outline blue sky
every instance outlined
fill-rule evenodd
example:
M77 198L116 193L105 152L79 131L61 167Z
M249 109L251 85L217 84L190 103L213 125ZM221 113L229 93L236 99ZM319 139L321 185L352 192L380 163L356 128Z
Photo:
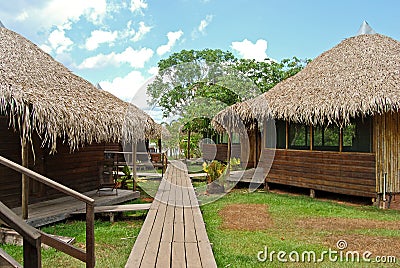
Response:
M14 0L0 2L0 19L6 27L19 33L29 39L77 74L95 84L99 83L105 89L126 100L130 100L143 82L155 73L158 61L184 49L193 49L216 48L232 51L237 57L254 58L260 61L266 57L278 60L295 56L301 58L314 58L339 43L344 39L355 35L362 22L366 20L375 31L400 41L400 1L346 0L327 1L317 0L290 1L244 0L172 0L168 1L142 0Z

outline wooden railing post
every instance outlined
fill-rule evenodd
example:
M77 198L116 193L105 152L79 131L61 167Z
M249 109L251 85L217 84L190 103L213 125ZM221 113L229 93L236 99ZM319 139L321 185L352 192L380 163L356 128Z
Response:
M95 243L94 222L94 204L88 204L87 202L86 207L86 267L89 268L94 268L95 266Z
M22 175L21 180L22 178L21 200L22 218L24 219L28 219L28 213L29 193L29 178L26 174L22 173ZM28 148L27 143L25 139L24 138L21 142L21 160L22 166L27 168L28 166Z
M94 208L95 200L65 186L33 171L27 168L0 156L0 164L10 168L22 174L46 185L86 203L86 253L63 242L43 234L43 241L49 245L73 257L86 262L86 267L93 268L95 265L95 246L94 223ZM4 222L10 226L24 237L24 267L41 267L41 259L40 246L42 241L40 231L39 231L28 225L0 201L0 217Z
M35 268L40 268L42 267L41 262L41 241L40 236L39 238L35 240L35 244L31 244L29 241L24 238L23 241L23 253L24 267Z

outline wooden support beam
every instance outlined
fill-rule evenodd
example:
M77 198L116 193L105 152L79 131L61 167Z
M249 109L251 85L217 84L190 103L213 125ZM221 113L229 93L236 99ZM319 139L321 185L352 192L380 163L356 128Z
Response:
M133 191L136 191L137 173L137 168L136 164L137 158L137 142L133 141L132 144L132 173L133 187Z
M343 128L344 127L340 126L339 131L339 152L342 152L343 150Z
M161 137L159 140L158 138L158 143L159 153L162 153L162 142Z
M309 127L310 133L309 132L310 144L310 149L312 152L313 148L313 126L311 123Z
M24 219L28 219L28 214L29 194L29 178L26 174L22 174L22 188L21 195L22 201L21 199L22 214L22 218ZM23 167L28 168L28 145L26 139L23 138L21 142L21 163Z
M310 196L311 198L315 198L315 190L314 189L310 189Z
M191 132L189 128L188 132L187 147L187 159L190 159L190 146Z
M232 133L230 132L228 132L228 139L227 156L227 168L226 177L229 178L230 174L230 168L231 152L231 137Z

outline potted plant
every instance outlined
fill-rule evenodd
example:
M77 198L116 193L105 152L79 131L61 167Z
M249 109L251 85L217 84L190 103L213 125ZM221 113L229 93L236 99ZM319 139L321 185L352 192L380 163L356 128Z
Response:
M218 181L218 179L222 178L225 170L226 169L226 165L216 160L213 160L212 162L208 164L204 162L203 165L203 170L208 173L207 174L207 193L212 194L221 193L225 192L224 185Z

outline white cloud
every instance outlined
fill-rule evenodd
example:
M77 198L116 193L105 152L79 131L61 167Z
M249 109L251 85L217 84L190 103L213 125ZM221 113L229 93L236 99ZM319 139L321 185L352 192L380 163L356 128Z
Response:
M168 42L166 45L162 45L157 48L157 54L161 56L170 51L171 51L171 49L175 44L181 37L183 34L184 33L180 30L176 32L168 32L167 36L168 38Z
M72 40L69 38L65 36L65 32L64 30L59 28L60 29L53 30L50 34L48 38L48 41L50 45L49 47L58 54L60 54L70 50L73 44Z
M43 44L39 46L43 51L49 54L52 52L52 49L49 45Z
M211 15L207 15L205 19L201 20L199 27L198 25L198 30L200 33L204 33L205 29L211 22L213 18L213 16Z
M107 5L106 0L71 0L67 1L63 0L52 0L48 1L42 1L41 3L37 3L37 1L25 1L21 9L21 5L16 4L15 10L10 11L7 20L23 23L28 28L37 30L41 28L47 30L55 26L63 25L69 21L78 21L81 16L86 17L90 22L99 23L106 13L107 9Z
M25 21L29 16L27 12L25 11L24 11L18 15L17 16L15 19L18 21Z
M137 92L144 82L145 78L140 71L133 71L122 77L117 77L110 81L103 81L99 83L101 87L105 90L126 101L131 101Z
M194 29L191 34L192 39L195 39L199 37L199 34L205 35L206 33L205 31L208 26L212 21L213 17L213 15L208 15L204 18L206 19L201 20L200 23L197 28Z
M267 41L262 39L257 40L255 44L254 44L250 41L246 39L242 40L244 41L238 42L232 42L231 47L235 50L239 52L240 56L246 59L254 59L258 61L264 61L264 59L268 58L267 53L266 55L267 45Z
M147 72L152 75L153 75L153 76L158 74L159 68L155 66L150 68L149 68Z
M137 11L143 14L142 9L145 9L149 6L148 5L145 0L131 0L131 4L130 9L132 12L136 12Z
M98 48L100 44L104 43L108 43L113 44L113 43L116 39L118 36L118 32L116 31L112 32L108 31L96 30L91 32L91 36L86 40L86 44L85 45L87 50L94 50Z
M152 57L154 53L152 49L148 48L143 48L139 50L135 50L131 47L127 47L122 53L117 53L113 52L109 54L99 54L95 56L86 59L76 68L81 69L85 69L100 68L111 65L118 66L124 63L128 63L133 68L143 68L145 63Z
M135 42L136 42L143 38L144 35L148 33L151 29L153 27L149 26L146 26L144 22L142 21L140 22L139 23L139 28L137 32L135 34L131 40Z

